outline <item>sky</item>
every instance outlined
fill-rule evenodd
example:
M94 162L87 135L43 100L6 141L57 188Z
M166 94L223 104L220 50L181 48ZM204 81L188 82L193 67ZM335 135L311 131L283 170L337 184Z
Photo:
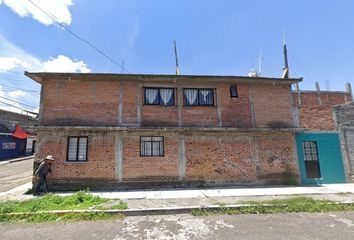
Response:
M283 65L283 36L285 35L288 51L290 77L304 77L299 87L304 90L313 90L316 82L320 83L321 89L345 91L345 82L354 83L354 0L299 0L295 1L285 0L96 0L0 0L0 108L19 112L21 108L31 111L38 111L40 85L22 75L24 71L67 72L98 72L148 74L175 74L175 64L173 41L177 42L178 56L181 74L192 75L227 75L246 76L251 69L258 69L258 62L260 51L262 52L261 71L260 75L268 77L281 77ZM87 44L86 40L114 61L108 59ZM69 33L65 28L74 33L77 37ZM48 17L45 12L53 17Z

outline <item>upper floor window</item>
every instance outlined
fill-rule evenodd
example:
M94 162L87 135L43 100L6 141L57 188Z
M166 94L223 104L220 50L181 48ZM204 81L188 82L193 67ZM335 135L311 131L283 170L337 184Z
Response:
M189 106L213 106L214 104L214 93L213 89L184 89L184 105Z
M88 137L86 136L84 137L68 137L67 157L67 161L74 161L76 162L87 161L88 143Z
M174 89L172 88L144 88L144 104L147 105L170 105L168 106L174 105Z
M231 98L237 98L238 96L237 85L230 85L230 94Z

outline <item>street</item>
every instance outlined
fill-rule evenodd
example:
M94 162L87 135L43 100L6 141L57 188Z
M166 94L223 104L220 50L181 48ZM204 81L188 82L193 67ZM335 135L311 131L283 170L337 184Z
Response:
M6 163L1 163L0 166L0 192L5 192L16 187L29 182L31 181L33 165L33 159L28 159L30 160L18 161L20 162Z
M195 217L188 215L149 216L139 217L127 217L122 220L116 220L96 222L66 222L35 224L0 224L0 239L12 240L33 239L43 239L64 240L68 239L85 240L95 239L116 240L129 240L133 239L156 240L187 240L191 239L195 240L204 239L216 240L243 239L265 240L284 239L319 239L323 240L328 239L352 240L354 235L354 212L334 212L330 213L301 213L258 215L213 216L203 217Z

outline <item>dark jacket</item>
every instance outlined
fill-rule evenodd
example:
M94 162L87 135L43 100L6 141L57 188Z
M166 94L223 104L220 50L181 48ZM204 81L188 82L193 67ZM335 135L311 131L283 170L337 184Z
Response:
M41 177L42 176L47 176L49 172L50 173L52 172L49 164L44 161L42 162L41 162L38 168L35 172L35 176Z

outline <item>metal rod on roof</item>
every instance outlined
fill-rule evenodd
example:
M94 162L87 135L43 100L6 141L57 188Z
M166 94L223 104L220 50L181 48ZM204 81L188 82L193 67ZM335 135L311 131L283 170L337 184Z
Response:
M288 61L287 48L285 36L285 31L283 34L283 46L284 62L284 66L283 71L282 78L289 78L289 68Z
M180 75L179 65L178 60L177 49L176 44L176 40L174 40L174 49L175 55L176 69L176 75Z

